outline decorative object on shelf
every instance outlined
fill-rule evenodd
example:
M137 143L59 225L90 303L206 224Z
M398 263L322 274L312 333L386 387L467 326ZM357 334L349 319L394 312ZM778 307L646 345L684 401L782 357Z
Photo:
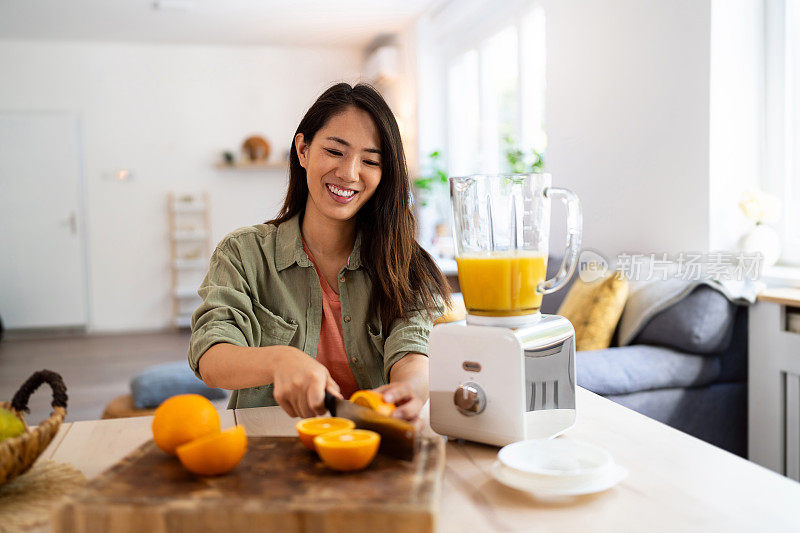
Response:
M255 135L247 138L242 145L242 149L247 159L251 162L266 162L270 153L270 145L267 140L260 136Z
M171 279L172 321L175 327L189 327L192 310L191 306L200 303L195 289L199 284L198 276L207 268L211 247L211 238L209 204L209 194L205 193L199 194L168 195L168 209Z
M234 163L234 156L233 152L229 151L224 151L222 155L223 155L223 159L225 164L229 165L233 165Z
M754 223L753 227L748 230L739 240L737 249L746 253L762 253L762 267L768 267L774 265L780 257L781 251L781 242L777 231L770 224L776 223L780 215L781 204L780 199L757 188L750 188L745 191L739 203L740 208L747 219Z
M49 370L41 370L30 376L15 394L11 402L0 402L0 408L8 411L22 423L23 431L15 436L10 436L0 442L0 485L1 485L28 471L56 434L66 415L67 400L66 387L61 376ZM30 397L43 383L47 383L53 391L53 398L52 403L53 411L48 419L32 429L27 426L24 419L23 412L29 411L28 402Z

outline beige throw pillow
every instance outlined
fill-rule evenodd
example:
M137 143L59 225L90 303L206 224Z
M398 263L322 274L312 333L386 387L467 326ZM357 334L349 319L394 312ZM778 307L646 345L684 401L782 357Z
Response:
M588 283L578 278L573 284L558 310L558 314L568 319L573 325L576 335L576 350L580 351L604 349L609 347L615 330L625 305L629 290L628 281L617 271L602 279Z

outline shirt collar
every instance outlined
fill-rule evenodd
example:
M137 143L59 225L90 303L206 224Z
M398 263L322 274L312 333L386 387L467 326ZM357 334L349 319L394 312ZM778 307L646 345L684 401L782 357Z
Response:
M290 266L295 263L302 267L310 267L311 263L307 255L303 249L300 227L300 215L298 214L279 225L277 229L276 246L276 268L280 271ZM355 270L361 267L360 247L361 243L361 232L357 231L354 246L347 263L346 268L349 270Z

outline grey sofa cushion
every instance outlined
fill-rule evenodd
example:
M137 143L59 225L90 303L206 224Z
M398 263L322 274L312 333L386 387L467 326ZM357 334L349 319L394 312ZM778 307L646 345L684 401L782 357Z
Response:
M141 409L155 408L168 398L175 395L192 393L201 395L211 400L227 398L227 393L220 389L210 388L197 378L185 361L161 364L149 367L131 381L131 390L136 408Z
M747 447L747 385L743 382L736 383L716 383L707 387L691 388L675 388L608 396L613 401L733 453L746 457Z
M650 344L671 347L682 351L699 354L715 354L725 349L730 341L732 326L737 307L721 293L706 285L701 285L684 299L651 318L631 344Z
M668 348L644 345L634 345L601 350L576 352L576 370L578 385L602 395L617 395L657 389L675 388L707 385L717 380L721 372L719 359L715 357L707 357L679 352Z
M718 357L720 361L721 371L718 381L729 382L746 382L748 375L748 307L744 306L737 306L734 320L731 330L731 338L726 348L720 353Z

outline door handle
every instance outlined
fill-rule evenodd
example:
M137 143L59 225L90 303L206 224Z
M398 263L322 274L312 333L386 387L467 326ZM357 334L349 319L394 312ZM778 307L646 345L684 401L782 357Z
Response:
M60 226L69 226L70 230L73 235L77 234L77 215L75 211L72 211L67 219L62 222Z

